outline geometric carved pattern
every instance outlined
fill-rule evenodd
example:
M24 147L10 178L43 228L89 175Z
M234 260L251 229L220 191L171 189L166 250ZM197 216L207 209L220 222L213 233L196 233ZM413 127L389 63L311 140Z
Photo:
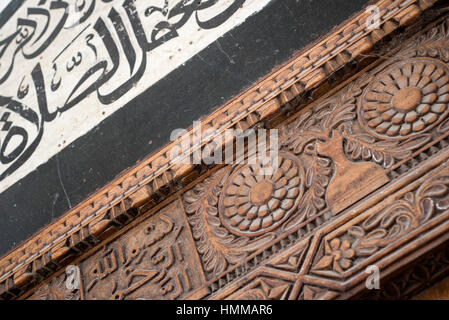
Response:
M324 288L317 287L315 286L305 285L302 290L301 294L298 299L299 300L329 300L335 298L338 294L334 292L328 290Z
M255 295L257 291L259 299L295 299L300 281L300 271L304 264L304 259L307 253L310 239L304 239L301 241L293 242L292 246L286 246L277 250L269 249L265 249L261 255L256 260L252 259L242 265L246 266L254 264L253 270L249 270L244 277L239 277L234 281L212 294L208 299L247 299L251 295ZM265 256L265 260L261 259Z
M231 300L284 300L288 297L292 284L278 279L274 279L265 277L261 277L252 282L249 286L238 292L230 297L228 298Z
M293 251L291 250L287 251L284 253L280 254L276 257L268 262L267 266L271 267L271 268L289 272L295 274L299 273L301 267L305 256L307 252L306 249L308 248L305 246L300 246L299 248Z

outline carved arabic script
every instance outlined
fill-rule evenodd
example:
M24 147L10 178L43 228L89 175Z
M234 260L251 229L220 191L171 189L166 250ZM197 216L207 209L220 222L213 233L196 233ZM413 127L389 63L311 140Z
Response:
M200 285L201 281L198 262L192 254L193 250L192 243L188 236L188 230L180 216L174 215L167 210L145 223L133 232L125 239L113 242L107 245L93 257L87 260L82 266L86 296L90 299L111 299L115 300L130 299L177 299Z

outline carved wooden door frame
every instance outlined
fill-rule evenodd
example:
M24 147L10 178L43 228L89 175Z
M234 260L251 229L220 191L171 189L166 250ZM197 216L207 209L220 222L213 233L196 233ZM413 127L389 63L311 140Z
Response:
M225 130L258 128L280 129L279 167L262 177L256 172L261 166L248 164L230 165L183 164L171 159L172 150L181 149L181 141L172 142L125 173L0 259L0 298L105 299L167 298L200 299L335 299L366 298L407 298L449 272L446 241L449 237L449 148L449 19L445 14L442 0L384 0L373 3L380 9L379 29L368 25L369 12L361 12L309 47L235 99L202 120L203 127L214 130L216 137L201 137L200 152L221 149L233 141L225 138ZM369 291L366 287L367 267L375 265L380 271L382 290ZM68 281L80 275L79 288L68 289ZM213 142L217 136L224 138L220 147ZM195 138L196 131L191 127L189 137ZM67 275L66 265L74 266ZM421 277L423 267L428 276Z

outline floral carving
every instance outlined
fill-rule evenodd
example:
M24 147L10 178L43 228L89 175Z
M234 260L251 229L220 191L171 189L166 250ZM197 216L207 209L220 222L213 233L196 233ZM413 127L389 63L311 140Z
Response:
M303 192L304 176L303 169L298 160L284 152L279 153L277 169L268 162L265 166L259 163L243 165L233 173L223 191L220 201L220 217L225 227L233 233L240 235L256 236L274 229L289 217L290 213L294 210L298 201L301 197Z
M251 253L263 246L274 239L275 235L271 233L266 233L263 235L252 239L246 236L236 236L228 231L223 225L219 217L218 208L218 203L220 194L225 183L230 174L232 168L228 167L220 170L197 185L194 189L189 191L183 196L186 203L186 212L189 216L189 222L192 227L193 236L197 243L197 249L203 262L204 268L210 276L214 276L218 275L224 271L231 265L243 263L245 258Z
M433 28L429 31L419 37L416 41L412 41L410 44L405 46L398 56L403 57L428 57L437 58L449 63L449 21L447 18L445 22Z
M425 182L414 192L408 192L404 196L382 210L371 215L360 224L349 227L346 233L336 238L324 242L324 255L314 264L312 269L314 273L322 274L335 273L339 274L352 267L356 260L376 254L377 252L443 212L449 210L449 176L442 175L431 180Z
M329 183L332 172L331 163L328 159L320 157L316 155L313 162L306 171L305 186L307 189L298 206L298 212L285 222L283 229L287 231L295 227L305 219L315 216L317 213L326 208L326 203L324 199L326 189Z
M360 88L367 78L363 77L349 86L336 96L325 101L314 109L305 112L296 122L292 124L283 136L282 145L288 148L297 154L306 154L312 157L312 164L307 170L307 188L303 201L300 206L302 214L296 216L296 221L289 222L286 228L292 228L304 219L326 208L326 203L334 214L337 214L349 206L352 202L361 198L389 181L384 171L376 164L367 162L354 164L348 160L345 154L344 146L352 135L352 129L356 115L356 99L363 92ZM366 185L361 186L359 181L367 181ZM369 151L370 158L373 152Z
M346 142L345 145L345 153L354 161L362 160L366 161L371 160L385 168L389 168L393 166L397 160L401 160L405 159L411 155L413 150L415 150L431 140L431 136L427 134L411 137L405 140L377 140L374 136L367 134L355 134L345 133Z
M326 255L322 257L314 267L314 269L324 269L332 266L332 269L341 272L351 267L352 263L351 259L355 256L355 251L351 247L350 241L346 240L341 240L336 238L329 242L325 244L325 251Z
M424 132L432 128L442 120L448 114L449 92L449 69L447 65L438 60L423 58L417 58L395 63L378 75L365 91L359 107L359 119L366 129L376 136L384 138L404 138Z

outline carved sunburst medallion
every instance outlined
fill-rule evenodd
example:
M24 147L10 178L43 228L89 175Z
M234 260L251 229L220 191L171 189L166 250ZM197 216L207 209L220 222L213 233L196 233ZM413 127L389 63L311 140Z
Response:
M220 197L220 218L224 226L232 233L245 236L257 236L274 229L287 219L296 206L303 193L304 185L304 170L298 160L292 155L282 150L279 154L277 167L270 163L247 164L239 167L229 178Z
M400 139L409 137L429 130L446 117L449 111L449 67L443 62L435 59L425 58L415 58L395 63L379 74L366 89L359 105L359 119L363 126L377 137Z

